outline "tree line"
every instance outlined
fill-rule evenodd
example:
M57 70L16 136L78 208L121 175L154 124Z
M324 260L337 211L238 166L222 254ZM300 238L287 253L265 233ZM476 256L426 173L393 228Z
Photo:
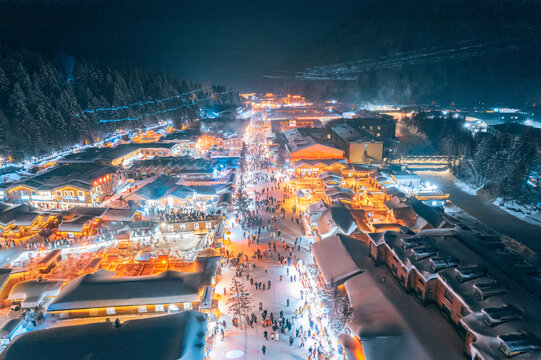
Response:
M197 117L201 106L212 104L234 104L238 102L234 94L221 86L209 86L182 80L170 75L133 68L121 68L113 66L99 65L83 60L77 62L68 57L54 59L46 58L38 52L20 51L0 47L0 154L18 158L50 152L51 150L93 139L118 128L133 128L158 119L172 119L177 122L185 122ZM188 92L194 92L180 97L174 96ZM114 120L107 123L99 120ZM157 99L167 99L164 101L153 101Z
M539 166L541 143L541 130L516 123L508 123L492 127L487 132L474 134L463 126L464 122L450 115L436 115L422 112L405 121L409 128L416 128L419 132L424 134L436 151L448 156L455 176L476 188L482 187L494 194L515 197L527 195L532 189L527 186L528 177L535 166Z

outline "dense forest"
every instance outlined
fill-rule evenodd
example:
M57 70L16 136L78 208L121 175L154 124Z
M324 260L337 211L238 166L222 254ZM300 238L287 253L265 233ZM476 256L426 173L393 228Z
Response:
M234 93L221 86L208 86L180 80L173 76L138 69L96 65L86 61L77 61L67 56L48 59L36 52L15 51L0 47L0 155L12 155L16 158L47 152L107 133L119 127L138 127L147 122L159 119L171 119L178 122L197 117L200 107L212 104L235 104L238 100Z
M453 166L453 172L458 178L467 182L475 188L483 187L492 193L517 197L528 195L533 189L527 186L527 179L532 170L539 166L541 145L541 129L525 126L515 123L508 123L490 128L490 132L473 134L463 126L463 122L449 115L434 116L434 113L421 113L409 119L404 119L404 124L424 135L439 153L449 156Z

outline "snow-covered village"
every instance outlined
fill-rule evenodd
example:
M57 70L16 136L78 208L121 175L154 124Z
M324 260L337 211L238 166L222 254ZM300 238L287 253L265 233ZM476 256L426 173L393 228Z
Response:
M153 0L70 1L6 0L0 3L0 296L0 360L301 360L541 360L541 87L541 3L534 1L339 1L217 2Z

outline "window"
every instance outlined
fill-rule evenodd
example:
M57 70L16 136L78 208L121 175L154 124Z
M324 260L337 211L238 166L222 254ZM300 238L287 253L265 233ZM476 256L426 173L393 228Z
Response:
M442 304L441 312L447 319L451 319L451 310L444 304Z
M60 197L62 196L62 192L61 191L57 191L56 194L59 198Z
M194 230L198 230L199 228L199 223L194 223Z
M74 197L74 193L75 192L71 191L69 193L71 197Z
M211 222L206 222L206 229L211 229L212 227L212 226Z
M184 310L191 310L193 307L191 302L187 302L183 304L184 306Z
M392 264L392 271L396 276L397 272L397 266L394 264Z
M378 125L377 128L379 130L381 130L381 126Z
M445 289L444 294L445 300L446 298L451 305L453 302L454 297L453 296L451 292L447 289Z
M84 197L84 193L81 191L79 191L78 194L79 197Z
M373 126L370 126L370 130L373 130Z
M423 285L424 285L424 280L421 278L419 278L419 283Z
M464 317L469 315L470 313L468 309L466 307L462 306L461 311L461 316Z
M179 227L181 230L185 230L186 228L186 224L185 223L181 223L180 225L179 223Z
M64 195L65 197L69 196L68 191L64 191Z

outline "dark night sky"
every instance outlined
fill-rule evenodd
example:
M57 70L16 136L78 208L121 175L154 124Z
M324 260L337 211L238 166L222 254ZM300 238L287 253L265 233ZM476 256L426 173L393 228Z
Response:
M399 101L468 101L511 102L520 103L541 101L541 0L416 0L411 2L399 0L276 0L272 1L170 0L2 0L0 4L0 41L21 47L40 50L56 56L60 53L99 60L112 64L134 65L177 74L186 79L223 84L240 89L290 90L316 94L326 97L347 93L358 100ZM330 82L306 80L305 71L314 65L342 64L360 61L367 70L353 74L355 81L340 82L333 78ZM301 81L284 79L286 73L300 74ZM416 57L414 61L402 60L402 54ZM391 68L384 67L390 62L396 65ZM439 53L428 56L435 48ZM270 81L262 76L272 74Z
M257 69L276 66L312 45L323 36L337 27L359 9L360 1L344 0L334 2L319 0L228 1L208 0L105 0L93 1L73 0L65 1L9 0L4 2L4 26L3 31L4 39L29 48L40 48L55 51L64 51L71 54L116 60L177 73L186 78L208 81L223 81L241 77Z

